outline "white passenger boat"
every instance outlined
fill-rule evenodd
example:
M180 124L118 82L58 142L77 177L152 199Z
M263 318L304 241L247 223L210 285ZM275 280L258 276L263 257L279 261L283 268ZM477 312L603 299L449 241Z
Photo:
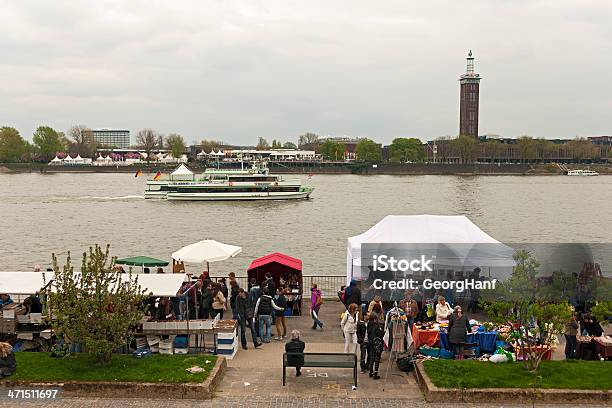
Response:
M237 200L241 201L250 200L275 200L308 199L314 188L302 185L301 179L293 179L285 180L281 175L270 175L267 168L258 166L248 169L207 169L202 176L197 178L191 172L191 180L176 180L176 171L170 175L170 179L164 180L148 180L144 198L157 198L180 201L210 201ZM185 172L182 176L189 176Z
M576 170L568 170L567 173L568 176L598 176L599 174L598 172L591 170L584 170L578 169Z

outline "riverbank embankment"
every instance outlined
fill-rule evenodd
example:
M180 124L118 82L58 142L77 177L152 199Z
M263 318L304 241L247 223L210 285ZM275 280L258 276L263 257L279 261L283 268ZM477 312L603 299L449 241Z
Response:
M279 174L351 174L374 175L464 175L468 176L477 175L565 175L564 171L554 164L524 164L504 163L498 164L482 163L468 164L446 163L411 163L399 164L385 163L376 165L360 163L292 162L270 162L269 167L271 172ZM0 165L0 173L132 173L139 169L143 172L150 173L159 171L163 173L172 171L176 165L145 164L128 166L52 166L42 163L9 163ZM572 169L590 169L596 171L602 175L612 175L612 164L576 164L566 166ZM189 163L190 167L197 173L202 172L209 166L199 163Z

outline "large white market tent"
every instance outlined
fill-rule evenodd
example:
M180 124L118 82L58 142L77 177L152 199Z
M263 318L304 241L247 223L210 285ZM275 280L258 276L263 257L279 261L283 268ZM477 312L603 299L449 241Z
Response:
M214 240L203 240L186 246L171 254L173 259L180 262L195 263L209 263L222 261L240 254L242 247L222 243Z
M347 238L347 281L353 278L358 280L367 278L361 274L361 260L362 244L435 244L446 249L445 253L452 253L464 258L469 258L469 262L481 266L502 268L509 272L514 265L513 254L513 249L501 243L483 231L465 216L415 215L388 215L367 231L359 235ZM438 259L436 263L444 262L444 259ZM497 244L495 245L475 245L477 244Z
M14 295L28 295L33 294L39 291L53 280L54 276L54 272L0 272L0 293L6 293ZM152 296L176 296L182 284L188 276L184 274L132 274L125 273L121 275L124 282L130 279L138 279L138 285L144 290L147 295L152 294Z
M5 293L13 295L30 295L37 292L50 283L53 278L54 274L53 272L0 272L0 293Z

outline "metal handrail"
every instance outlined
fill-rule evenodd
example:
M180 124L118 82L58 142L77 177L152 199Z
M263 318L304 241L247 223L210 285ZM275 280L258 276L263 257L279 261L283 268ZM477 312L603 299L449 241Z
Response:
M321 292L323 298L336 298L338 292L342 286L346 284L346 275L302 275L303 283L302 296L310 296L310 288L312 283L316 283L318 288ZM239 285L244 288L248 287L248 276L236 276ZM216 280L223 276L210 276L211 279Z

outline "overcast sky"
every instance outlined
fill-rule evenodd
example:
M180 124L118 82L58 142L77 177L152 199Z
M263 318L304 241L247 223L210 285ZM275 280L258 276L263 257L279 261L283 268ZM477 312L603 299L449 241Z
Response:
M151 127L163 133L178 132L189 142L206 138L241 144L255 144L258 136L296 141L299 134L310 131L325 135L367 136L386 144L398 136L418 137L424 140L458 133L459 75L464 72L467 50L473 49L477 70L482 76L480 102L480 134L492 133L512 137L524 134L549 138L612 134L612 2L606 0L494 1L312 1L90 1L0 1L0 125L14 126L28 139L36 127L43 123L64 131L76 123L95 128L128 128L134 134L143 127Z

